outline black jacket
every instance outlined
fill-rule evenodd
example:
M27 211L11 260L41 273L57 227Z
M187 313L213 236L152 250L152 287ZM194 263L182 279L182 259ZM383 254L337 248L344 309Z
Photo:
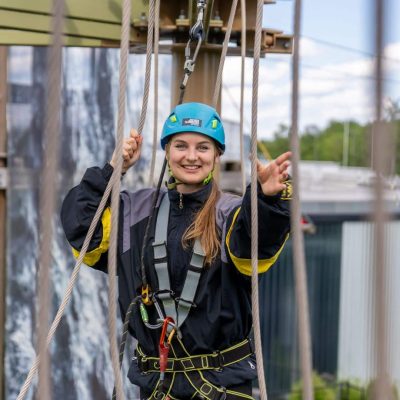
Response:
M191 354L203 354L227 348L241 341L249 335L252 327L251 304L251 241L250 237L251 227L250 194L248 189L243 199L234 195L222 193L217 205L217 224L221 234L221 254L210 267L205 268L200 279L195 298L196 308L191 310L181 329L185 346ZM151 202L154 189L144 189L136 192L121 192L121 202L118 250L119 303L123 318L133 297L139 295L142 285L140 267L142 243L147 222L151 209ZM80 184L70 191L64 201L61 213L62 222L66 236L77 255L82 245L89 226L112 173L112 167L107 163L103 169L95 167L87 170ZM181 242L182 235L193 220L193 216L202 206L209 194L211 185L207 185L197 192L183 195L183 208L179 209L179 193L175 190L168 190L171 205L168 227L168 260L172 289L178 296L182 289L192 251L183 249ZM288 236L289 228L289 202L282 195L266 196L259 190L258 198L259 226L259 272L265 272L276 260ZM84 261L89 266L106 272L110 213L108 209L103 215L102 221L97 228ZM157 356L160 331L148 329L142 322L139 310L136 306L130 321L130 332L138 341L145 354ZM210 372L206 374L213 383L229 386L254 377L256 373L252 365L248 366L244 361L230 367L221 373ZM157 377L140 374L132 364L130 375L132 382L148 388L154 385ZM157 278L153 267L151 246L147 246L145 257L147 268L147 275L153 290L157 290ZM154 240L154 228L149 236L149 245ZM151 319L156 317L149 307Z

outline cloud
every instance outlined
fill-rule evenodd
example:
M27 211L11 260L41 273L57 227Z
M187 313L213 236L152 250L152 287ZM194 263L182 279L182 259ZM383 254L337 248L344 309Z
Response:
M9 47L9 53L8 60L9 58L8 69L8 81L17 84L30 84L32 79L32 48L24 46L18 47Z
M341 61L331 56L326 58L315 52L316 48L310 40L302 39L302 52L299 88L299 121L300 131L308 125L316 125L322 128L332 120L353 120L363 123L371 122L374 115L373 97L374 71L374 61L372 57L360 56L350 61ZM268 57L260 62L259 101L259 137L271 138L273 134L281 123L289 125L291 116L290 108L292 87L291 76L291 59L285 56ZM392 43L385 48L385 73L385 77L387 85L390 90L387 94L392 98L400 99L400 81L397 77L400 63L400 43ZM238 121L239 112L237 107L240 97L240 88L238 84L240 64L233 64L226 72L228 78L230 95L223 95L223 115L229 115L231 119ZM251 100L251 74L246 81L247 89L245 106L250 120Z

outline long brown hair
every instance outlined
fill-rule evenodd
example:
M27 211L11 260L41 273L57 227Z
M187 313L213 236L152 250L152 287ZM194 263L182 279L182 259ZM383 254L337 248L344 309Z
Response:
M217 184L213 178L210 184L212 185L210 194L207 200L201 209L197 213L194 220L182 236L182 246L186 249L190 248L195 239L199 238L203 249L205 253L205 264L210 265L214 259L218 256L221 246L219 233L216 221L216 204L220 195L218 184ZM170 150L171 140L166 144L166 154L168 154ZM215 143L213 142L216 151L219 156L220 151Z
M203 207L198 211L193 222L186 230L182 238L182 244L184 248L188 248L193 241L197 238L200 238L201 244L205 253L205 263L210 265L214 259L218 256L221 246L219 233L216 221L216 204L220 196L220 192L217 184L213 178L210 184L212 185L211 192Z

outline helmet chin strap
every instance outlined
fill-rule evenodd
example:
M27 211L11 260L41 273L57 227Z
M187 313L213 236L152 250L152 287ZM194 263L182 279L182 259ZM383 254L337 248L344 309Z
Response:
M174 177L174 176L168 162L168 173L170 177L170 178L166 183L167 188L170 189L176 189L177 186L181 184L185 184L184 182L180 181ZM214 172L214 165L213 168L202 182L203 185L207 185L213 178Z

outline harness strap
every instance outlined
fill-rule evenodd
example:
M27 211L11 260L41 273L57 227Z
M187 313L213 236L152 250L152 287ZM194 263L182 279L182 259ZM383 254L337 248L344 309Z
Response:
M195 393L192 397L193 400L255 400L253 397L240 391L241 387L236 387L232 390L216 386L206 379L200 370L193 370L189 371L182 371L189 383L195 391ZM168 396L172 400L179 400L171 395L171 391L173 387L175 376L177 371L172 372L166 372L164 382L159 381L148 400L166 400ZM187 355L187 352L182 342L178 338L173 340L173 345L171 342L171 350L175 356L174 360L181 360L186 357L178 357L182 355ZM253 352L250 340L245 340L239 344L223 351L228 358L231 349L238 349L243 348L245 343L250 347L252 354ZM154 372L150 370L146 372ZM245 392L248 390L242 390Z
M159 208L156 222L155 237L153 244L154 260L154 264L158 280L159 288L157 295L163 304L165 315L173 318L179 328L186 319L192 307L195 307L194 300L201 274L204 265L205 253L201 245L199 238L196 239L193 248L193 252L182 292L180 298L175 298L170 286L170 280L167 260L167 235L170 204L167 192L163 197Z
M247 339L227 349L209 354L200 355L184 356L180 358L173 357L169 357L167 365L166 372L187 372L195 370L214 370L218 371L227 366L240 361L248 357L253 354L254 350L250 339ZM139 369L142 373L159 372L159 357L147 357L138 346L136 350L136 355Z
M203 375L201 370L194 370L192 371L183 372L188 381L195 390L197 395L192 397L196 399L207 400L244 400L242 399L254 400L251 396L224 388L216 386L207 380ZM190 356L179 337L176 337L171 344L171 349L175 357L183 358L181 356Z
M159 379L156 386L148 400L164 400L167 396L171 398L170 392L172 388L174 382L175 376L175 374L170 374L166 375L164 380L162 383Z

